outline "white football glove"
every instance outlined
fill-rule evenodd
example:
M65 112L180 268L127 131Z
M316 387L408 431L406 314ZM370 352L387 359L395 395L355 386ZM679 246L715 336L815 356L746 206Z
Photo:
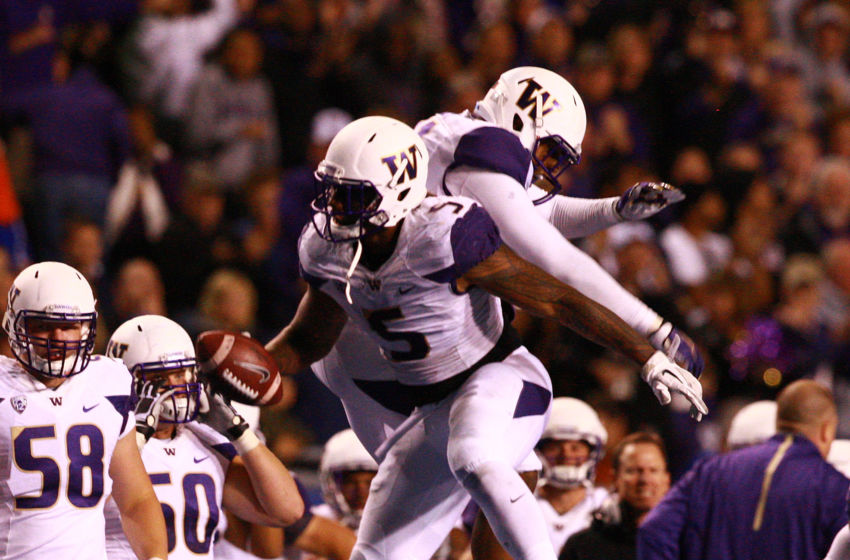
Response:
M641 372L642 379L647 382L658 400L663 405L667 405L672 401L671 392L681 393L691 404L690 415L697 421L701 420L704 415L708 413L708 409L702 398L702 389L698 380L687 370L677 365L661 351L656 351L644 365Z
M669 205L684 200L685 195L681 190L666 183L646 182L639 182L631 187L616 201L615 206L616 213L624 220L641 220L652 216L665 208Z

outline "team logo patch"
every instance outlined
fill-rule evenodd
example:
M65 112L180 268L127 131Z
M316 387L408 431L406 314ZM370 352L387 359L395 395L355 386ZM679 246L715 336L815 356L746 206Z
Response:
M10 398L10 403L13 409L20 414L23 413L27 406L27 398L23 395L18 395Z

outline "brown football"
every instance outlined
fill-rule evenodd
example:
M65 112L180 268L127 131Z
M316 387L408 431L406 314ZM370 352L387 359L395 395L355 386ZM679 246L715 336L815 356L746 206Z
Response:
M283 397L283 386L280 374L274 359L257 340L240 333L223 330L203 331L196 339L196 354L202 379L209 382L213 390L232 400L245 404L263 406L276 404Z

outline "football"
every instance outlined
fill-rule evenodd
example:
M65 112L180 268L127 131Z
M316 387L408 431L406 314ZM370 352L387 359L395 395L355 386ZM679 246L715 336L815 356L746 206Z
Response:
M246 404L262 406L275 404L280 401L283 395L283 386L280 374L274 359L265 349L262 344L249 336L236 332L221 330L203 331L196 340L196 352L201 378L210 383L211 389L234 401Z

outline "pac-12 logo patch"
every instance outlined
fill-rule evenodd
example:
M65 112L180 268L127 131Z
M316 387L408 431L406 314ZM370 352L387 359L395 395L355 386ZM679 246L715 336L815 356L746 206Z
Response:
M10 398L10 403L13 409L20 414L23 413L27 406L27 400L26 396L22 395L18 395Z

